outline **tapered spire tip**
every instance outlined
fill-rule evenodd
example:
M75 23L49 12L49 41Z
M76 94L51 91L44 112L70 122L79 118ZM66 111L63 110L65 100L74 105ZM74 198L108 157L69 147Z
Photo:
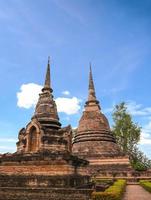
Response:
M89 79L89 91L91 89L95 91L93 79L92 70L91 64L90 62L90 66Z
M46 74L44 86L43 91L46 90L51 90L52 91L51 87L51 83L50 72L50 57L49 55L48 60L47 69Z
M95 91L95 89L93 80L92 69L91 63L90 61L90 65L89 78L89 90L88 101L96 100Z
M90 72L92 73L91 61L89 64Z
M48 56L48 64L50 64L50 56Z

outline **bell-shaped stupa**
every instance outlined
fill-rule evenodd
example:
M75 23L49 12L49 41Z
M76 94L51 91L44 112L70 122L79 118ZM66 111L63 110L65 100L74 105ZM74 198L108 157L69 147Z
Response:
M86 158L96 156L98 156L119 155L120 150L116 142L110 129L108 121L104 114L101 111L101 110L99 102L96 98L95 89L92 74L91 64L90 66L89 83L89 89L88 100L87 100L85 105L85 109L79 123L76 134L73 141L73 153L81 156Z

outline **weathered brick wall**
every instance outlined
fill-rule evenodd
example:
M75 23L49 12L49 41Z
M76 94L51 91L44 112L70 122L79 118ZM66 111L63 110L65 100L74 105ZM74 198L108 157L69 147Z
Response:
M91 200L91 196L92 190L86 189L37 189L19 188L0 188L0 200Z
M31 174L54 175L60 175L73 174L74 172L74 168L72 166L66 165L37 165L39 166L34 165L30 164L32 165L10 165L0 166L0 174Z
M59 188L68 187L68 188L80 186L84 184L87 184L89 180L89 178L88 176L72 175L52 176L36 175L6 175L2 174L4 175L0 175L0 187L37 187L35 188L41 187L50 188L57 187Z

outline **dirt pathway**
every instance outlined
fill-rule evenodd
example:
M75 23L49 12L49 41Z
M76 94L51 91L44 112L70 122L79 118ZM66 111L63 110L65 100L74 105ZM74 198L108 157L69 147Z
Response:
M138 185L127 185L125 194L124 195L124 196L123 200L151 200L151 193L148 192L140 186Z

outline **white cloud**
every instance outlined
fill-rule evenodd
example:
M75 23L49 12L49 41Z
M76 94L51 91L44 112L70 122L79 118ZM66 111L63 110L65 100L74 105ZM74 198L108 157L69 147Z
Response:
M42 87L43 86L33 83L27 83L29 84L25 84L21 85L20 90L21 91L17 93L17 100L18 98L17 105L18 107L23 108L30 109L28 108L34 107L38 100L38 96L41 91Z
M143 105L141 104L137 104L137 103L133 101L128 101L130 102L126 103L127 109L130 114L134 116L146 116L151 115L151 107L143 107Z
M70 92L66 90L62 92L62 94L67 96L70 95Z
M17 93L17 97L18 101L17 102L17 106L21 108L25 108L28 109L35 106L38 100L39 94L41 92L42 86L34 83L30 83L26 84L23 84L20 89L20 92ZM59 97L55 99L56 101L58 112L62 112L68 115L77 114L81 107L80 106L80 104L81 100L76 97L66 98L68 97ZM65 95L69 95L70 93L69 91L65 91L63 92Z
M80 104L81 100L76 97L68 98L63 98L65 97L61 98L63 97L58 97L56 100L56 101L58 112L62 112L68 114L66 115L70 115L78 113L78 112L80 109L81 108Z

